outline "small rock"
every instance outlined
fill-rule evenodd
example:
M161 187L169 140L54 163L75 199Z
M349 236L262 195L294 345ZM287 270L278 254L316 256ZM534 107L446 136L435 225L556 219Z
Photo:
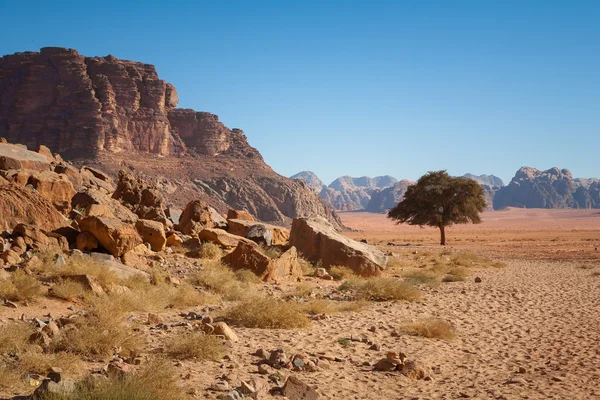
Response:
M283 395L287 397L290 400L316 400L320 398L320 395L314 389L303 382L294 376L290 376L283 387L282 390Z
M225 322L217 322L214 326L214 334L216 335L220 335L224 336L226 340L233 342L238 342L239 340L238 336L235 333Z
M380 351L381 349L381 345L376 343L372 344L369 348L369 350L371 350Z
M270 366L267 364L259 364L258 367L258 373L264 375L270 375L270 374L274 373L274 369Z
M519 367L518 369L518 373L523 374L525 374L527 372L526 368L522 367Z
M474 282L477 283L481 283L482 281L483 280L479 277L475 277Z
M231 390L231 388L228 382L226 381L218 381L220 382L213 383L210 387L211 390L215 391L226 392Z

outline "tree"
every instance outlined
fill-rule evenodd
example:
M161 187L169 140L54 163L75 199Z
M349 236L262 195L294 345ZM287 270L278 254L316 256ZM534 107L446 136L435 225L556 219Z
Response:
M442 171L430 172L420 178L417 183L408 187L403 200L388 212L388 217L400 223L406 223L413 225L439 227L441 236L441 245L446 245L445 228L454 224L477 223L482 222L479 213L483 211L486 206L484 189L476 181L461 177L455 178L448 175L446 171Z

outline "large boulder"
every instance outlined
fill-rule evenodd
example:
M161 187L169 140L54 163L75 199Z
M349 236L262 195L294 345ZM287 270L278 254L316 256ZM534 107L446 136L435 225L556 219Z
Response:
M249 221L254 222L255 220L253 216L251 214L244 210L234 210L230 209L227 213L227 220L233 219Z
M139 178L135 178L134 176L123 171L120 171L117 187L112 197L121 201L131 209L138 217L142 219L158 221L166 225L172 226L169 219L169 210L163 197L159 189Z
M327 268L336 265L341 265L349 267L358 275L366 277L379 275L385 267L388 258L384 253L367 244L355 241L340 234L335 229L328 221L320 217L294 219L290 235L290 245L295 246L301 254L311 262L321 261L323 267Z
M0 185L0 229L5 230L11 230L20 223L33 225L45 231L51 231L68 224L65 219L52 205L48 200L36 192L19 186L14 184Z
M127 224L115 218L107 218L92 216L82 218L79 222L79 226L82 232L90 232L107 251L115 257L119 257L143 242L133 225Z
M177 230L185 234L194 236L206 228L210 229L215 228L226 228L227 222L218 212L201 200L195 200L187 204L182 214L176 227Z
M52 171L44 171L35 173L29 178L28 183L32 185L40 194L50 201L57 210L64 213L68 213L71 209L71 199L76 193L73 185L66 175L62 174L58 174Z
M241 242L250 243L254 243L249 240L229 233L224 230L220 229L204 229L198 234L198 238L202 241L214 243L225 249L231 249L237 246Z
M228 219L228 232L238 236L247 237L249 231L252 227L256 225L260 225L271 231L272 237L272 245L282 245L286 244L289 240L290 232L288 229L278 226L263 223L244 220L234 219Z
M71 205L75 209L83 210L87 216L92 205L100 205L105 206L105 210L118 219L126 223L134 223L138 220L138 216L126 207L121 204L118 200L112 198L102 190L97 188L90 188L74 195L71 201ZM98 207L95 212L99 212Z
M0 143L0 170L21 169L26 169L36 171L45 171L50 170L51 166L49 161L41 154L27 150L26 147L17 145Z
M152 250L158 252L163 250L167 241L164 226L161 222L141 219L136 222L135 226L138 232L142 238L144 242L148 242L150 245Z
M44 250L55 249L63 251L69 250L69 244L67 238L59 234L42 230L36 226L24 224L20 224L16 225L12 232L12 237L22 238L23 243L29 248L39 250Z
M302 269L298 261L298 255L296 249L292 247L280 257L276 259L271 258L262 253L257 244L250 242L240 241L234 251L221 258L223 262L231 266L234 270L245 269L251 270L264 281L301 281L303 274Z

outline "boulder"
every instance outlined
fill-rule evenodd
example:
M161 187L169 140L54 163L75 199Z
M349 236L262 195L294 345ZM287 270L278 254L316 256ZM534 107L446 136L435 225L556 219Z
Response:
M206 241L209 242L214 243L226 249L230 249L235 247L241 242L252 243L250 240L231 234L221 229L204 229L198 234L198 238L202 241Z
M29 189L20 187L14 184L0 185L0 230L6 229L11 230L20 223L31 224L46 231L51 231L68 224L66 220L52 205L49 201L38 193Z
M174 233L172 233L167 237L166 241L166 245L170 247L179 247L183 245L183 240L178 234Z
M37 148L36 152L41 155L45 157L47 161L51 163L56 161L51 151L47 146L41 145Z
M86 214L89 210L91 205L101 205L106 207L110 211L110 215L126 223L133 223L139 219L138 216L126 207L122 205L119 201L112 198L102 190L97 188L90 188L84 191L79 192L72 197L71 204L74 209L86 210Z
M227 226L227 222L218 212L201 200L196 200L187 204L179 220L179 223L176 227L177 230L187 235L195 236L201 231L206 228L224 228Z
M227 213L227 220L233 219L254 222L255 220L253 216L251 214L244 210L234 210L230 209Z
M17 224L12 232L12 236L17 237L16 242L20 239L27 247L39 250L46 250L53 249L63 251L69 251L69 244L67 238L61 235L51 232L44 231L35 226L26 224Z
M32 185L42 196L49 200L56 209L61 212L67 214L71 209L71 199L76 193L73 185L66 175L62 174L58 174L52 171L35 172L29 179L27 183Z
M79 220L79 226L82 232L90 232L107 251L115 257L119 257L136 246L142 243L140 236L132 225L124 223L120 219L89 216Z
M36 171L48 171L51 167L50 162L42 155L28 150L21 146L10 144L0 144L0 170L20 169L24 169Z
M249 228L249 229L245 237L251 240L258 244L261 244L267 246L271 246L272 244L273 234L271 230L267 229L264 225L257 224Z
M311 262L321 261L323 267L327 268L336 265L348 266L356 274L364 277L375 276L379 275L385 267L388 258L384 253L369 245L352 240L338 233L328 221L320 217L312 217L310 218L297 218L293 220L290 236L290 245L295 246L300 253Z
M145 271L149 271L150 269L148 259L147 257L153 255L153 252L144 244L140 244L133 249L124 254L121 258L122 262L127 266L140 270Z
M97 249L99 245L98 241L92 233L88 232L81 232L77 237L76 242L76 246L78 250L83 251L89 251Z
M30 176L36 171L24 170L10 170L8 171L4 171L4 177L10 182L17 184L19 186L24 187L28 184Z
M316 400L320 398L320 395L314 389L303 382L295 376L290 376L287 380L282 389L283 395L290 400Z
M303 272L298 260L298 255L296 250L293 246L278 259L273 259L263 254L255 243L240 241L234 251L226 255L222 259L223 262L231 266L234 270L245 269L251 270L264 281L291 281L296 282L302 280Z
M214 325L214 329L213 334L218 335L222 335L225 339L235 343L239 341L239 339L237 335L225 322L218 322Z
M117 187L112 197L121 201L126 205L140 218L150 220L159 221L165 225L170 224L169 215L169 210L163 197L159 189L143 180L125 172L120 170Z
M143 241L149 243L152 250L158 252L163 250L167 241L164 229L163 223L156 221L152 221L143 219L139 219L136 223L135 226Z
M271 231L272 239L272 245L284 245L289 241L290 231L287 229L279 226L262 223L236 219L228 219L228 232L238 236L247 237L248 232L252 227L256 225L260 225Z

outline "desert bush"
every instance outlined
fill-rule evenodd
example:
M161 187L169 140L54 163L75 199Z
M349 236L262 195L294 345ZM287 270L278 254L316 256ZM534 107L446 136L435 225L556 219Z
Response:
M75 392L69 395L55 394L49 394L42 396L39 400L140 400L157 399L180 400L187 398L179 384L180 380L173 368L167 361L151 361L137 373L128 374L123 378L113 376L106 380L99 380L89 379L77 385Z
M262 282L259 276L258 276L253 272L251 270L245 269L241 269L237 271L235 271L235 276L238 281L244 283L258 284Z
M234 271L219 262L215 262L207 265L189 278L190 283L194 285L201 286L212 291L214 293L221 295L227 300L235 301L251 295L256 291L255 287L251 284L247 282L240 282ZM243 278L249 278L243 273L239 276Z
M309 297L315 292L315 287L308 282L300 282L295 285L290 293L292 297L298 297L302 298Z
M447 283L456 282L460 282L465 281L465 277L459 275L447 274L442 280L442 282Z
M423 320L417 322L404 325L400 330L402 333L414 336L420 336L428 338L444 339L448 340L454 338L455 334L453 326L449 323L443 320L435 318L431 318Z
M281 248L274 246L266 246L262 243L259 247L260 251L265 255L273 259L277 259L282 256L282 252Z
M235 324L250 328L287 329L302 328L309 325L309 321L300 306L296 303L280 301L273 298L268 298L256 296L251 296L239 302L225 311L224 315Z
M501 268L507 266L503 263L499 262L495 262L491 260L481 257L474 253L465 252L461 252L452 256L450 259L450 263L454 266L471 267L487 268L488 267Z
M352 279L345 282L339 288L340 291L350 291L359 299L366 300L383 301L396 300L415 301L421 298L421 292L413 285L393 278L381 277L366 279Z
M306 313L310 315L323 314L332 314L346 312L353 312L358 311L365 306L366 302L360 301L339 302L325 299L317 299L306 302L300 303L300 308Z
M298 261L300 266L302 270L303 275L306 276L314 276L316 269L316 267L309 261L299 256Z
M201 245L197 252L197 255L199 258L211 260L216 260L220 259L223 255L222 249L218 245L214 243L206 242Z
M61 280L53 286L49 292L51 296L63 299L69 301L74 301L83 298L88 291L84 285L79 282L74 281L70 280Z
M386 265L388 268L397 269L408 268L414 265L414 264L407 260L402 260L398 258L389 256L387 260Z
M9 280L0 281L0 298L4 298L13 301L32 300L39 296L43 293L44 289L38 280L32 276L28 275L22 270L13 271Z
M66 265L57 265L55 258L58 253L52 252L43 252L38 254L38 261L32 264L31 269L34 271L49 277L59 277L71 275L88 275L96 279L102 286L106 287L112 284L119 284L120 280L115 273L111 271L107 268L101 265L89 257L85 257L74 255L69 257L65 257Z
M195 332L193 333L183 333L169 337L165 345L166 352L172 357L179 359L195 359L201 361L219 361L224 357L227 351L222 339L215 336Z
M28 338L34 332L33 328L30 324L23 322L11 322L0 326L0 355L5 354L16 354L26 349L28 344Z
M409 284L414 286L423 285L429 287L435 287L439 284L439 280L434 271L430 271L414 270L404 274L405 282Z
M355 278L356 276L353 271L353 270L348 267L339 265L334 265L336 266L331 266L328 271L329 274L336 280L344 280L352 278Z

